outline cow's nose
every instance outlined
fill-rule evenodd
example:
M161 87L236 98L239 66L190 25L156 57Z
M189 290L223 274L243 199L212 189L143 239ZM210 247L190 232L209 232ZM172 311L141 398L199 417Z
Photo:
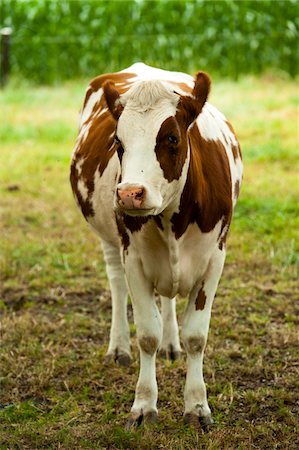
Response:
M143 202L145 197L145 188L141 187L135 187L137 188L117 189L117 191L118 201L119 205L127 209L137 209L141 208Z

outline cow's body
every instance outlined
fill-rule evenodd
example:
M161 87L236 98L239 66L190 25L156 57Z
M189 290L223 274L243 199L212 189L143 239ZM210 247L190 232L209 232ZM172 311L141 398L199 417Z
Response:
M182 328L182 338L187 354L187 375L185 391L185 418L203 417L207 423L211 420L202 373L203 354L207 338L212 303L224 263L226 238L242 177L242 164L239 146L231 126L217 109L205 102L209 89L209 78L199 72L196 81L187 74L163 71L137 63L124 71L95 78L88 88L81 116L80 129L73 156L71 172L72 187L86 220L101 237L112 294L113 314L108 353L121 363L129 362L130 355L129 331L126 313L127 285L132 299L140 353L141 367L130 423L139 423L142 417L152 419L156 414L157 388L155 376L155 356L158 349L173 359L181 353L175 309L175 295L189 297ZM162 319L157 308L155 299L157 294L161 295Z

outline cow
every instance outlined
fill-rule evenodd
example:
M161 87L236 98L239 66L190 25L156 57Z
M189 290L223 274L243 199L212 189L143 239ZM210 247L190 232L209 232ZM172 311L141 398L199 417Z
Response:
M206 73L198 72L194 78L184 73L167 71L137 63L127 69L95 78L88 86L80 118L80 125L71 163L70 181L77 202L88 224L100 236L111 290L112 304L112 321L107 355L122 365L128 365L131 359L127 304L128 292L132 301L140 359L140 370L133 404L127 426L131 427L156 420L158 391L156 379L156 355L158 351L165 357L173 360L179 358L182 352L176 315L176 295L188 298L182 323L181 336L184 349L187 355L187 370L184 394L184 418L187 423L209 426L213 421L208 403L203 373L203 358L207 340L212 305L225 260L227 236L242 179L242 160L240 147L232 127L223 114L207 102L211 81ZM161 314L158 305L157 297L161 303Z

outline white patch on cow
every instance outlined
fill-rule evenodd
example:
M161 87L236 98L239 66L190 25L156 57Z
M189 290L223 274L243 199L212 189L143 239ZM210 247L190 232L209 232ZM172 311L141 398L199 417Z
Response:
M138 254L145 274L146 278L152 282L157 292L161 295L170 298L177 294L183 297L187 297L194 286L203 276L206 271L211 257L213 253L218 246L217 240L221 229L222 220L219 220L214 229L207 233L203 233L195 223L190 224L184 234L177 241L171 230L167 234L166 224L170 220L163 211L162 223L165 229L162 233L154 231L150 223L143 225L142 229L142 233L135 232L130 243L130 252ZM173 283L176 283L176 289L174 289Z
M88 189L82 177L81 178L82 172L82 167L85 160L82 156L81 158L77 160L75 168L76 168L78 178L77 187L78 190L83 200L86 201L88 198Z
M85 141L89 133L91 127L93 123L93 120L91 120L87 123L85 123L90 117L92 110L88 113L86 113L86 118L83 122L81 119L81 126L79 134L77 139L79 147L80 146L81 146ZM108 111L108 108L103 108L98 111L93 115L93 119L97 119L103 115Z
M112 142L108 150L108 152L112 151L115 145L115 139L114 141L115 136L115 132L113 132L113 134L112 132L108 138L108 140L112 140Z
M81 179L79 179L77 185L78 190L80 193L83 200L86 201L88 197L88 190L83 180Z
M91 114L95 104L101 99L103 93L103 89L101 87L100 89L92 93L89 98L83 110L82 111L80 119L80 127L87 121Z
M237 181L239 181L240 185L241 186L243 170L243 163L241 158L239 157L234 161L235 167L236 176L235 174L234 184Z
M109 108L105 107L101 109L100 109L95 113L94 118L98 118L97 119L106 113L107 113L108 109Z
M217 239L221 230L222 218L209 233L204 233L198 228L197 224L190 224L186 231L179 240L180 252L180 265L181 269L180 278L179 291L180 295L186 297L198 280L202 278L207 269L210 260L217 244Z
M206 141L212 140L216 141L218 140L224 145L229 142L233 145L237 145L236 139L233 133L227 125L225 116L212 105L208 103L206 103L203 108L201 113L196 120L197 125L199 129L201 135Z
M78 137L78 135L74 146L72 152L71 157L71 161L73 161L75 155L77 150L79 141Z
M220 236L219 235L218 241L222 241L220 240L225 237L229 230L230 224L226 223L226 224L223 229ZM225 220L224 216L222 219L222 223L224 219Z
M130 79L130 81L144 80L154 80L167 81L181 83L185 83L191 87L193 87L194 83L194 78L187 74L180 72L176 72L168 71L148 66L143 63L138 62L127 68L121 72L136 73L136 77Z
M194 85L194 78L187 74L180 72L173 72L160 69L148 66L143 63L136 63L125 70L121 71L130 73L135 72L133 73L137 74L127 80L133 82L152 80L166 81L167 82L176 84L175 91L181 95L190 95L190 93L183 90L178 84L184 83L192 89Z
M79 140L79 145L82 145L86 139L87 137L92 124L92 121L91 121L86 124L83 124L79 134L80 142Z
M176 108L179 100L179 96L173 92L173 87L166 83L157 81L146 81L137 83L128 92L121 96L121 103L125 106L118 122L117 135L121 142L125 150L122 161L122 182L118 187L123 190L131 186L137 186L144 187L147 192L144 208L152 211L155 215L163 209L166 192L170 192L169 182L165 179L154 149L156 145L156 138L162 124L167 118L176 114Z
M127 105L129 109L139 112L144 112L150 109L157 109L157 102L161 102L173 111L173 106L176 107L180 98L175 93L172 85L168 83L156 80L139 81L125 93L121 97L120 101L123 106Z
M94 174L94 190L89 200L96 215L88 217L88 221L94 230L99 234L101 238L111 243L116 246L120 245L118 232L116 226L114 212L112 207L114 199L114 185L116 176L119 172L119 161L117 156L115 153L110 160L105 170L101 175L98 166Z
M234 159L232 150L232 146L238 146L238 143L234 134L228 125L226 117L212 105L206 102L201 114L197 117L196 123L199 129L201 136L206 140L220 141L225 148L228 159L230 168L232 185L232 199L234 206L236 202L234 195L234 187L236 180L241 178L243 168L243 164L241 158Z
M243 164L241 158L238 158L235 160L231 149L227 146L225 146L229 163L231 175L232 187L232 196L233 206L235 206L237 199L235 196L235 185L236 181L239 181L241 187L241 183L243 168Z
M87 104L80 119L80 131L76 141L76 147L81 146L85 141L89 133L91 127L93 123L93 120L90 120L87 124L86 121L90 118L92 111L92 110L96 102L97 101L93 101L91 109L90 107L86 112L87 105L88 107L89 101ZM109 108L102 108L104 109L99 109L95 114L94 112L92 119L97 119L106 113L107 113L108 109ZM99 92L98 90L97 93Z
M80 176L82 172L82 167L85 159L84 158L80 158L80 160L79 158L76 164L76 170L78 174L78 176Z

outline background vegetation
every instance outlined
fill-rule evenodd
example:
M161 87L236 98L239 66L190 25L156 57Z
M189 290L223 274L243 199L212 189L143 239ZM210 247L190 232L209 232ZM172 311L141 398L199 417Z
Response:
M12 46L12 67L15 74L22 75L41 84L86 75L90 77L100 73L118 70L140 60L150 64L173 70L179 69L192 72L199 69L237 78L240 74L257 73L271 69L288 72L292 77L298 73L298 27L299 19L297 0L221 0L217 1L199 0L194 1L176 0L147 1L143 0L103 1L81 0L74 1L22 0L0 0L0 25L13 27Z

